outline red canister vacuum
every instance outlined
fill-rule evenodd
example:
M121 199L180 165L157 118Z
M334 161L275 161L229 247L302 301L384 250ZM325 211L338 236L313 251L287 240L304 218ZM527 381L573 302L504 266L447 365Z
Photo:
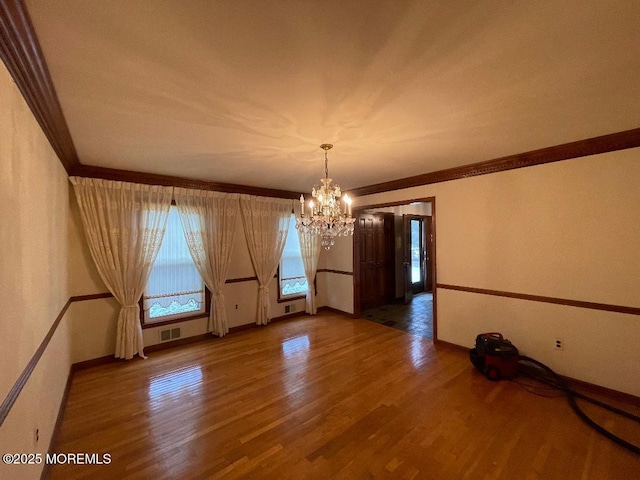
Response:
M501 379L506 379L514 377L518 369L518 363L520 358L518 350L510 341L503 338L502 334L494 332L479 334L476 338L476 347L469 351L471 363L482 372L490 381L497 381Z

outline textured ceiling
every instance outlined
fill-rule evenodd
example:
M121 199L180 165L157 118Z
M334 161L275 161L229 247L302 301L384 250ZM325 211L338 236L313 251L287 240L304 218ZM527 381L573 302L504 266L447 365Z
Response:
M336 145L329 155L330 174L345 190L639 127L640 119L640 2L601 0L538 2L462 1L292 1L25 0L82 164L221 182L305 192L323 176L322 142Z

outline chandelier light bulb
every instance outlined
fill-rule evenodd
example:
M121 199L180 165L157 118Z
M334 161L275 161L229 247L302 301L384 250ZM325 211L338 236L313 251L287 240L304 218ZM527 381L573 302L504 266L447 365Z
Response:
M352 200L347 193L343 195L343 200L347 206L347 211L348 215L351 215L351 208Z

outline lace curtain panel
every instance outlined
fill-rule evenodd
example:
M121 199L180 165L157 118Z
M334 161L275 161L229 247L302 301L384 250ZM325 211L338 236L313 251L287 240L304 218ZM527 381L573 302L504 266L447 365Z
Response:
M286 240L294 201L273 198L244 195L240 195L240 204L245 235L251 258L259 284L258 307L256 323L260 325L266 325L270 319L269 285L277 270Z
M288 234L283 251L282 257L280 261L280 286L282 295L299 295L307 292L307 280L304 265L302 260L298 232L295 228L296 223L295 216L291 214Z
M197 311L202 308L204 301L203 281L192 259L185 237L177 207L172 207L169 212L166 230L163 240L149 277L143 297L143 307L150 320L157 316L170 314L174 311Z
M186 242L194 262L202 278L212 294L212 302L208 330L219 336L223 336L229 331L223 290L227 276L235 238L236 224L239 208L239 195L218 192L175 188L174 195L184 231Z
M316 235L311 235L307 233L298 232L300 247L300 251L304 268L304 272L308 283L308 289L306 293L306 304L305 311L313 316L317 313L316 300L316 294L314 281L317 271L318 264L321 246L321 237Z
M118 318L115 354L117 358L131 359L136 353L144 358L142 332L139 318L140 311L138 302L144 290L152 266L160 248L171 203L173 187L153 186L88 178L70 177L79 206L85 234L93 260L104 283L121 305Z

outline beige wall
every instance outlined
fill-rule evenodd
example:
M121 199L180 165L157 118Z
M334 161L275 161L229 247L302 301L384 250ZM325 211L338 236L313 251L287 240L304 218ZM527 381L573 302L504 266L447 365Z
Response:
M356 198L357 205L369 205L435 196L437 283L448 284L635 307L640 307L640 207L640 149L631 149L516 170ZM501 331L526 354L547 363L562 374L640 396L640 382L637 373L640 369L640 317L607 312L466 293L438 288L437 293L438 338L445 341L471 347L477 334L484 331ZM564 339L565 351L553 351L555 337Z
M0 345L0 399L4 399L38 348L68 300L67 269L67 240L68 190L66 173L4 66L0 63L0 246L0 303L2 307ZM43 453L47 451L70 368L70 351L67 325L64 318L0 430L0 452ZM0 464L0 478L22 479L39 477L42 465L30 466ZM37 427L41 438L36 444L34 432Z
M318 306L325 306L339 310L348 313L353 313L353 276L342 273L330 272L319 272L317 276L318 298ZM352 237L337 237L335 241L335 245L328 250L322 249L320 255L318 266L318 270L332 270L340 272L353 272L353 241Z

